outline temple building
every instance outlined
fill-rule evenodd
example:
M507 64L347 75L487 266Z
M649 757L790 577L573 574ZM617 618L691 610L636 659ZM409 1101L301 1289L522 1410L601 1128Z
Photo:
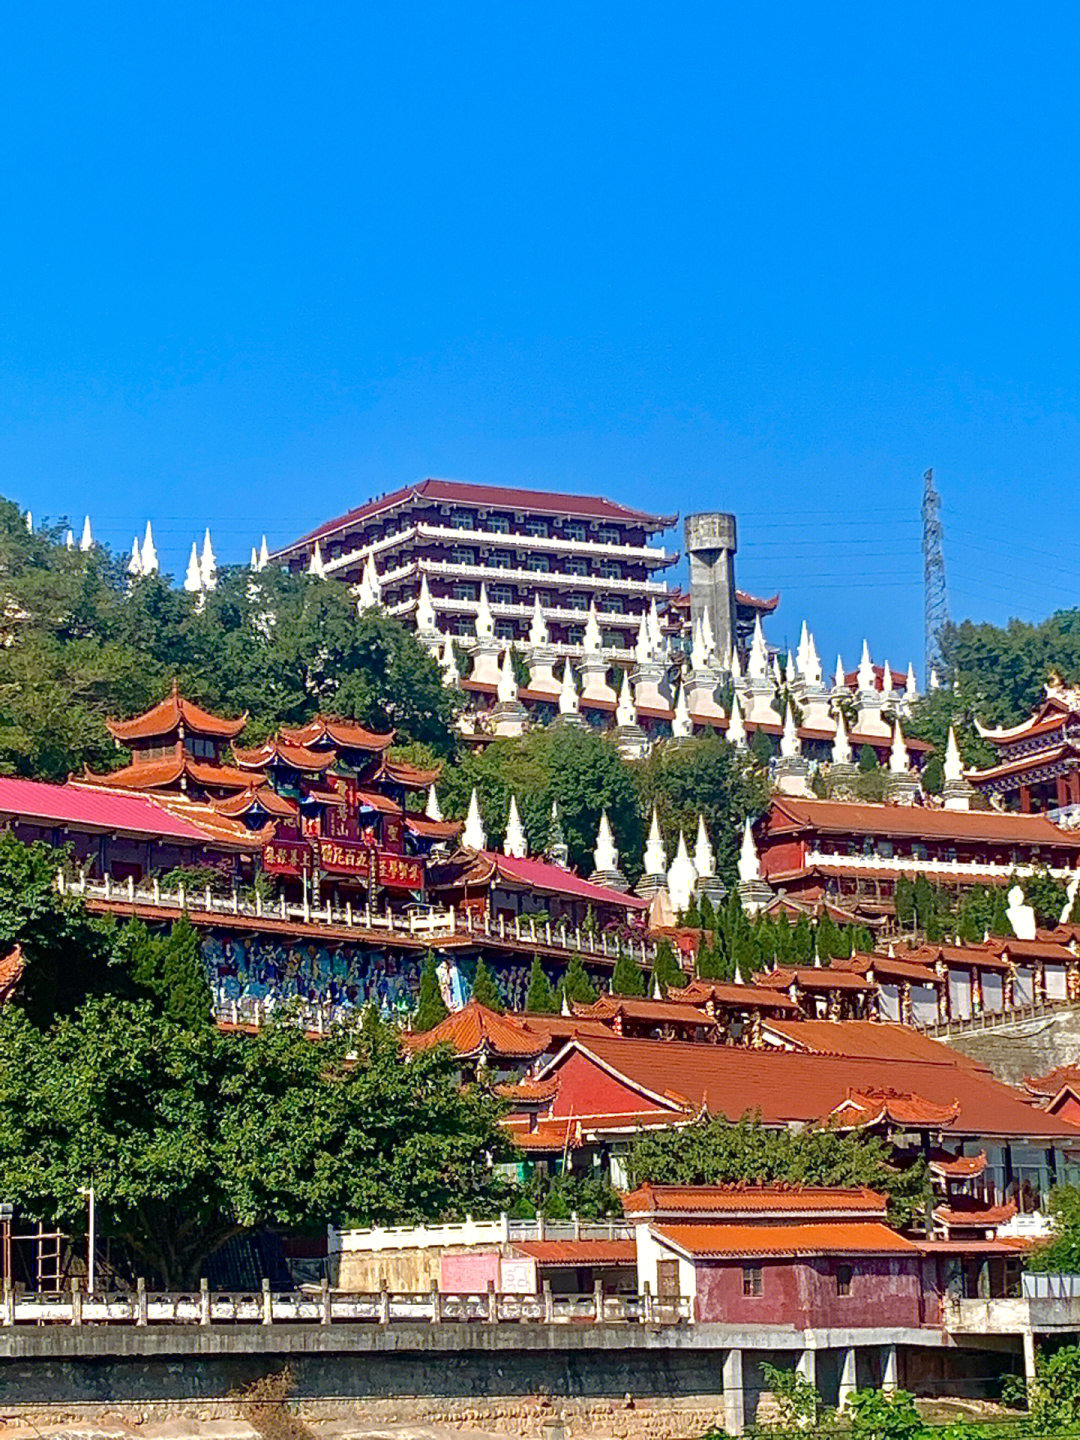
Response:
M1017 727L989 728L976 724L980 735L998 752L994 766L966 771L967 781L992 803L1004 809L1026 813L1046 813L1059 822L1080 823L1080 689L1055 682L1047 685L1045 698L1028 719Z
M495 641L525 641L537 602L547 618L551 643L558 654L580 654L590 602L595 606L604 649L609 655L630 654L641 617L653 603L665 608L670 591L661 574L678 560L678 554L650 542L674 525L677 517L647 514L607 499L429 479L375 499L323 525L270 557L294 572L310 571L314 559L324 575L367 590L371 604L377 599L388 612L426 630L420 589L424 580L438 634L472 637L484 586L493 617Z

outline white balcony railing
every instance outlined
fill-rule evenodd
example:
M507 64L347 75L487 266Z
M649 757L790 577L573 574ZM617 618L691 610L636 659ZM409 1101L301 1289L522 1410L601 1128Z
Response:
M838 872L862 871L869 875L879 872L901 872L909 874L944 875L977 879L992 879L1012 876L1029 877L1045 870L1056 879L1068 880L1076 873L1068 867L1047 867L1019 864L988 863L956 860L918 859L910 856L854 855L840 855L811 848L806 855L806 865Z
M666 598L672 591L662 582L588 574L584 575L550 571L534 571L520 568L506 569L487 564L417 559L381 575L379 580L385 589L403 581L420 572L449 578L481 581L490 586L509 583L543 589L552 586L570 589L580 588L601 591L620 591L630 595L654 596L658 599ZM639 615L627 616L618 612L610 612L623 622L637 625Z

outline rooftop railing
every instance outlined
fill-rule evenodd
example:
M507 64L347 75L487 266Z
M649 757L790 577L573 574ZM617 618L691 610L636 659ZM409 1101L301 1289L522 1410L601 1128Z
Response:
M1068 880L1076 873L1068 867L1048 867L1017 863L990 863L955 860L922 859L909 856L892 856L857 854L845 855L811 848L807 853L805 864L828 870L862 870L868 874L883 871L969 877L973 879L991 879L1011 876L1028 877L1045 872L1058 879Z

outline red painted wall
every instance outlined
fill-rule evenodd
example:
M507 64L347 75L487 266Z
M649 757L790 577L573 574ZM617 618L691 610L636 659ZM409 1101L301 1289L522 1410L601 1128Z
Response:
M486 1293L490 1282L497 1291L500 1280L500 1257L498 1251L485 1252L447 1252L440 1257L440 1290L445 1293Z
M762 1260L763 1294L757 1298L743 1296L743 1261L698 1261L696 1315L698 1320L728 1323L794 1324L802 1327L911 1326L920 1324L920 1262L917 1256L902 1259L852 1258L853 1272L850 1296L837 1295L836 1270L841 1261L828 1257L794 1260Z
M764 877L774 874L793 873L804 867L805 843L803 839L773 839L766 835L761 843L761 866Z
M643 1111L658 1111L663 1108L649 1101L633 1088L618 1081L591 1060L575 1052L559 1067L560 1087L552 1105L552 1114L556 1116L571 1115L578 1117L596 1115L639 1113Z

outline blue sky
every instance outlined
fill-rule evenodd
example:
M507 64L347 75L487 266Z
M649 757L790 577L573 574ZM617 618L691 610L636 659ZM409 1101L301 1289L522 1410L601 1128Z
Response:
M1079 601L1080 456L1077 273L1080 12L1073 6L828 5L261 5L189 4L8 7L0 68L0 490L43 515L91 513L98 536L124 548L150 517L166 562L181 571L192 538L209 522L221 559L243 559L262 531L281 542L366 497L427 475L592 491L655 510L734 509L741 519L740 583L784 596L769 637L781 644L809 617L829 666L839 645L852 665L862 636L897 665L921 656L920 475L932 464L943 496L953 615L1033 618Z

